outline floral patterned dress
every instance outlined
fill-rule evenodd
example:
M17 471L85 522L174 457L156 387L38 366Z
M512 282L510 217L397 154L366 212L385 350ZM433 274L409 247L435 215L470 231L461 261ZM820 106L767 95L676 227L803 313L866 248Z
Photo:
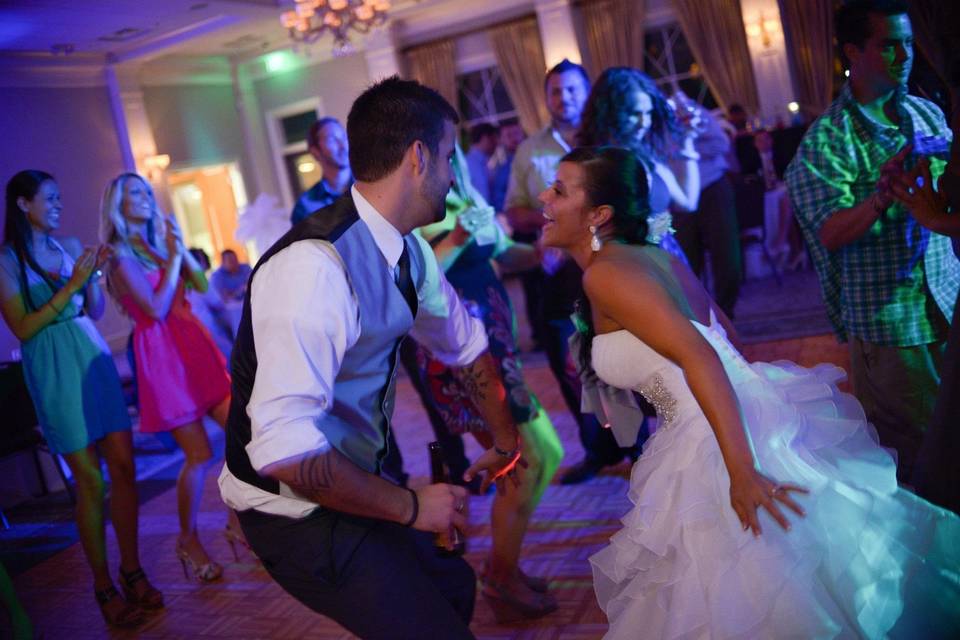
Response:
M516 321L510 300L490 261L494 256L497 244L480 245L472 239L445 273L450 284L454 287L472 315L482 320L487 332L490 353L497 363L508 395L508 401L513 418L518 423L529 422L536 414L540 406L525 384L518 355ZM469 432L485 431L487 427L476 407L452 370L418 345L417 350L417 365L429 392L424 400L430 403L443 419L451 433L458 434Z

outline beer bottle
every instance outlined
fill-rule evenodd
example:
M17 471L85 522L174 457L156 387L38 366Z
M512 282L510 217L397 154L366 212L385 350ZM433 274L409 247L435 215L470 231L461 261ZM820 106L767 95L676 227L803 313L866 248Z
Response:
M458 556L463 554L465 550L465 535L455 527L451 526L449 531L435 534L435 543L437 554L443 556ZM449 474L443 462L441 444L435 441L428 444L431 473L431 484L451 484Z

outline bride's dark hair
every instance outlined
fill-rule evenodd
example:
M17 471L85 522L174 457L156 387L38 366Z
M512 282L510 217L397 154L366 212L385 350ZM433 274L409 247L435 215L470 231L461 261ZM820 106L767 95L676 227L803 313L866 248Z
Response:
M647 244L648 226L647 219L650 213L648 180L645 168L634 152L622 147L604 146L600 147L579 147L566 154L560 161L578 164L584 171L583 187L586 197L586 204L591 207L610 206L613 212L609 224L612 229L611 239L629 244ZM595 334L589 300L584 296L578 303L579 327L584 343L580 356L580 365L585 370L590 369L591 343Z

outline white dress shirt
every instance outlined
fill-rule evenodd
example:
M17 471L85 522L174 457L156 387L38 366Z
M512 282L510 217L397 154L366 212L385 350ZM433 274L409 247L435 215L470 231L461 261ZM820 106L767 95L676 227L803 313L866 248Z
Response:
M320 428L320 417L334 405L334 382L346 351L358 341L362 327L358 302L345 266L332 243L320 240L308 240L292 243L261 266L251 284L251 320L258 358L257 372L247 412L251 422L251 440L245 448L254 469L259 472L268 465L312 451L327 451L331 445ZM417 291L419 307L410 335L443 362L454 367L471 363L488 348L485 328L480 320L470 316L439 268L431 247L417 235L424 257L424 281ZM281 482L279 495L267 492L237 479L224 464L219 480L222 499L233 509L251 509L300 519L319 506L297 495ZM404 245L402 235L353 187L351 193L362 224L366 224L383 256L383 268L394 274Z

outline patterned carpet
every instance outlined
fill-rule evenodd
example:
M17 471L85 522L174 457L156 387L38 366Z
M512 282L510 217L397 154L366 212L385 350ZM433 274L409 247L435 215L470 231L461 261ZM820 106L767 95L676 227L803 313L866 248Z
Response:
M785 272L779 285L773 277L747 280L742 285L741 294L736 307L734 323L744 344L751 344L833 333L827 317L820 287L815 272L811 270Z
M235 561L222 534L226 516L215 486L215 472L209 473L198 525L211 555L226 566L224 580L204 586L185 580L173 551L177 533L174 490L168 489L145 504L140 517L142 558L146 572L165 595L167 607L136 631L122 632L107 629L93 600L89 573L79 544L74 544L14 578L16 588L43 638L80 640L106 638L186 638L209 639L288 638L296 640L351 638L350 634L331 621L313 613L285 594L247 552ZM508 627L497 626L487 605L481 600L477 603L472 628L478 638L491 640L578 639L601 638L607 624L594 599L588 560L619 527L619 519L630 507L625 495L629 466L624 463L587 483L569 488L555 484L548 488L527 536L522 565L528 573L550 577L551 591L561 603L558 611L542 619ZM426 443L432 439L426 419L407 381L400 381L395 422L406 467L416 485L425 482L427 475ZM531 358L526 369L528 382L550 414L566 449L565 465L575 464L583 456L573 420L567 413L543 358ZM845 349L828 336L752 346L748 350L749 358L789 358L804 364L830 360L844 367ZM490 497L471 499L468 561L478 569L490 544L488 520ZM115 567L118 556L112 530L107 533L111 565ZM470 457L480 451L473 441L468 441Z

